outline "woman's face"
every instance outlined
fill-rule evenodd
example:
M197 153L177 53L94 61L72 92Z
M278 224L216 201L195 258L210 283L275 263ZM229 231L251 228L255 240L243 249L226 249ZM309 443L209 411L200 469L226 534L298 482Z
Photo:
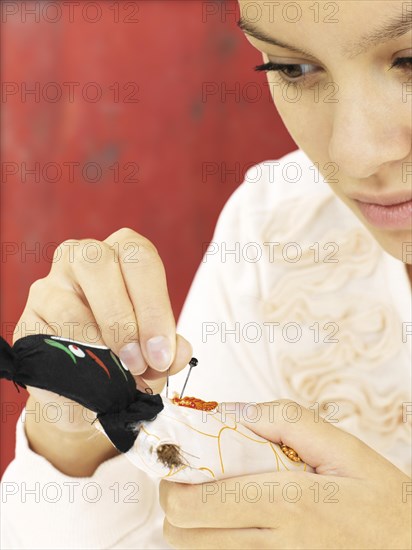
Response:
M263 53L264 63L293 65L281 68L282 72L271 70L267 73L271 93L279 113L294 140L318 168L333 190L361 220L385 250L406 263L412 263L412 167L411 144L412 109L412 2L393 0L294 1L258 2L239 0L244 31L251 44Z

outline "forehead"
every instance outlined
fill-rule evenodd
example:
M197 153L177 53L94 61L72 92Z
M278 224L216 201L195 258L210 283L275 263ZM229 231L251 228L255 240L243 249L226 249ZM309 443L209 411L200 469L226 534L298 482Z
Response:
M283 42L294 45L319 57L331 52L349 59L354 58L378 42L379 34L378 30L397 19L396 29L399 29L399 36L411 27L412 3L399 0L343 0L332 2L303 0L294 2L283 0L263 2L253 2L246 0L239 0L241 20L263 34Z

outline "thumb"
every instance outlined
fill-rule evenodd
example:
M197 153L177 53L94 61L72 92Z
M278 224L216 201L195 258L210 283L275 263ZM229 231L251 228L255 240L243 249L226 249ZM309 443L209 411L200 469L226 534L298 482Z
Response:
M367 451L374 453L369 447L357 438L349 434L328 422L311 410L305 408L293 401L285 400L266 402L257 404L237 403L239 407L237 419L244 426L263 438L278 444L283 443L296 451L302 460L315 469L316 473L324 475L338 475L344 477L359 477L359 473L364 470L365 463L361 463L360 456L364 457ZM224 407L229 404L222 403L219 408L222 412ZM230 405L232 412L234 403ZM371 464L377 464L374 459Z

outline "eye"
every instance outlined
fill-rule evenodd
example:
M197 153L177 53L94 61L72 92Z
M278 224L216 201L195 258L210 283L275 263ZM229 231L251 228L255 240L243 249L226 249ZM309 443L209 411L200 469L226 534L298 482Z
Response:
M395 60L392 64L390 68L390 69L394 68L398 68L407 70L412 68L412 57L400 57Z
M287 82L294 83L300 82L304 80L308 75L312 74L318 70L315 65L307 64L282 64L269 62L264 64L256 66L255 69L257 71L262 71L269 72L271 71L280 73L281 78ZM311 70L311 68L315 68L315 71Z
M85 357L85 353L77 346L72 344L68 346L68 348L72 353L78 357L82 358Z

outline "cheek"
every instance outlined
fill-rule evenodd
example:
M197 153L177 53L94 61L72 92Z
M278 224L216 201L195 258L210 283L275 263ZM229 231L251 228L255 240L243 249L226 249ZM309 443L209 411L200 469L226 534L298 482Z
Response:
M330 137L330 130L331 126L329 109L324 106L321 102L315 102L315 90L305 89L301 87L296 87L283 82L275 75L268 73L268 82L269 88L273 101L282 120L288 131L298 146L311 158L322 158L327 159L328 144Z
M330 164L329 147L333 129L333 104L328 103L317 97L315 88L311 90L302 88L295 90L291 87L287 91L287 86L280 82L277 77L268 72L268 82L273 101L284 124L296 144L319 168L324 177L330 175L331 169ZM336 184L329 183L332 188L339 196L341 181Z

